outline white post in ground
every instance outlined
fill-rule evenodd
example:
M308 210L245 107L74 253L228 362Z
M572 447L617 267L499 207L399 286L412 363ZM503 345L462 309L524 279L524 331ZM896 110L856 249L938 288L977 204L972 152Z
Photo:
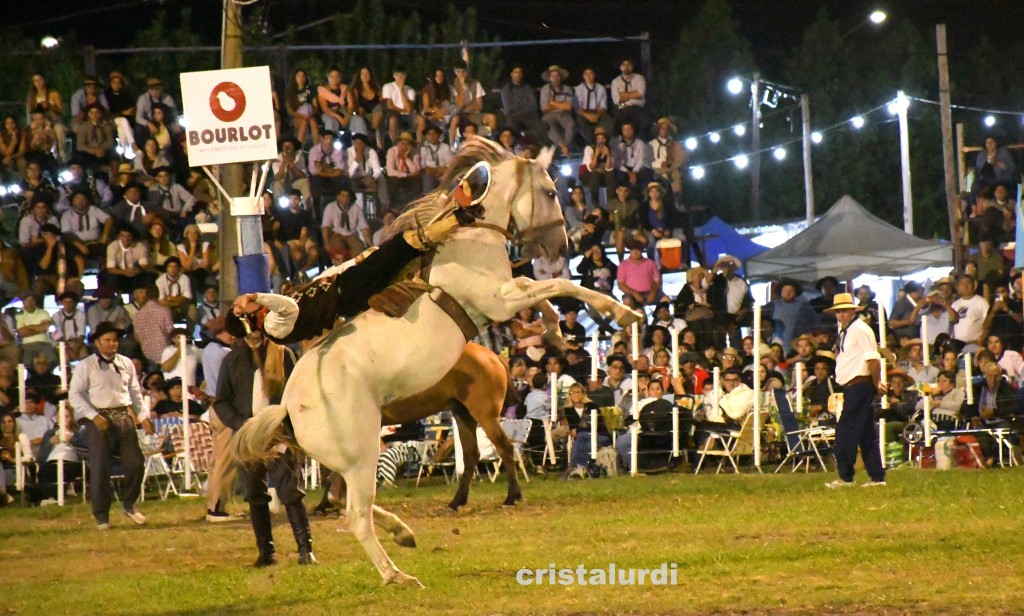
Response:
M631 339L632 337L632 361L633 369L631 374L632 380L631 384L632 404L631 412L634 422L630 427L631 436L630 474L635 477L638 473L638 448L639 418L638 379L639 371L635 368L637 359L639 355L639 333L638 324L634 322L632 326Z
M183 381L182 388L182 431L184 443L184 491L187 492L191 491L192 478L191 459L190 426L189 405L190 395L187 387ZM187 336L179 336L179 364L183 366L187 352Z
M24 470L22 460L24 456L20 446L20 442L16 441L15 445L16 483L16 487L19 493L23 492L25 485ZM18 372L18 383L19 405L18 410L23 412L26 406L26 385L25 364L18 364L17 368Z
M887 345L885 308L880 306L878 310L879 318L879 339L878 344L879 348L886 349ZM881 371L881 384L886 387L888 386L887 364L884 354L880 354ZM889 409L889 400L887 395L882 395L880 401L880 405L882 409Z
M678 328L672 328L671 333L671 366L672 378L675 379L679 377L679 332Z
M58 373L60 380L60 385L62 390L67 390L67 369L66 342L62 340L58 345L59 364ZM57 499L59 507L65 505L65 492L64 479L65 473L63 456L59 456L57 462ZM58 441L62 444L66 442L66 436L65 431L67 411L66 404L66 400L62 398L58 404ZM42 463L46 461L39 461Z
M794 368L794 378L796 387L795 394L795 407L797 416L803 416L803 389L805 377L804 376L804 362L797 362Z
M761 398L760 359L761 329L761 305L755 303L754 307L753 324L753 387L754 391L753 426L754 452L754 465L760 472L761 460L761 425L760 416Z
M878 422L879 440L879 448L883 466L885 466L886 454L886 418L879 418Z
M680 440L679 407L674 405L672 409L672 457L678 457L681 455L680 448Z
M590 444L591 458L596 460L598 445L598 441L597 437L598 433L597 412L598 412L596 408L591 408L590 413Z
M716 405L719 400L720 396L720 384L721 374L720 367L715 366L712 373L713 387L713 393L715 397Z
M923 425L924 439L923 447L927 447L931 441L931 397L925 394L924 399Z
M969 405L974 403L973 380L973 368L972 364L973 360L971 352L964 353L965 361L965 378L966 400Z
M927 318L922 317L920 327L920 331L922 343L922 350L923 360L926 366L931 365L930 352L930 346L928 338L928 331Z
M549 460L553 465L557 462L553 440L552 431L556 428L558 405L558 392L557 373L553 372L549 374L550 384L551 400L550 404L551 408L549 423L549 427L546 431L545 453L542 460Z
M591 364L590 381L596 381L598 377L599 357L599 348L598 331L595 330L591 336Z

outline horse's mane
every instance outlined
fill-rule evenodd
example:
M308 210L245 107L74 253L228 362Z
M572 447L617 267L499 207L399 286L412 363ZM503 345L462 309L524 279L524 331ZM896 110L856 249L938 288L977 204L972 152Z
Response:
M450 164L445 175L441 180L439 188L408 204L395 222L395 228L400 231L418 228L431 220L439 213L449 207L450 201L447 188L455 178L459 177L480 161L485 161L493 166L510 159L514 156L488 140L480 137L471 137L462 145Z

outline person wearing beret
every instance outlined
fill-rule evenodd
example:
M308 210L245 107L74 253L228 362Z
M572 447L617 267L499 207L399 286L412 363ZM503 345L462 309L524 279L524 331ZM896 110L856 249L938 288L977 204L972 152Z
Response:
M107 320L99 324L89 339L98 351L80 362L76 367L69 385L68 399L81 423L86 425L89 454L89 499L98 530L107 530L110 525L111 486L110 477L113 456L118 455L124 475L122 501L124 514L136 524L145 525L148 519L134 506L141 494L144 466L144 461L135 427L141 423L149 434L153 429L142 404L142 396L134 364L128 357L118 354L119 342L125 332Z

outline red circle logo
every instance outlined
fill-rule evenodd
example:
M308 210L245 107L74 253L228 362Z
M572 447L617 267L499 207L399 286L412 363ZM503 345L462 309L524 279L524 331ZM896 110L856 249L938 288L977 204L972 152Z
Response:
M221 82L211 91L209 102L211 110L215 117L224 122L233 122L242 116L246 107L246 99L241 87L232 82Z

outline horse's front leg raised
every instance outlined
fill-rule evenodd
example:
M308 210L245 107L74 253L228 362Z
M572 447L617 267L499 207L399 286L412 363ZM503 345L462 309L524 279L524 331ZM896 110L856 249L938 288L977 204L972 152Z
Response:
M618 325L625 327L644 319L642 314L617 301L613 297L579 286L566 279L554 279L538 281L523 277L518 277L502 285L498 300L505 302L500 311L507 311L508 319L519 310L531 307L542 301L555 297L573 297L590 305L601 313L614 319ZM488 313L493 319L495 315Z

